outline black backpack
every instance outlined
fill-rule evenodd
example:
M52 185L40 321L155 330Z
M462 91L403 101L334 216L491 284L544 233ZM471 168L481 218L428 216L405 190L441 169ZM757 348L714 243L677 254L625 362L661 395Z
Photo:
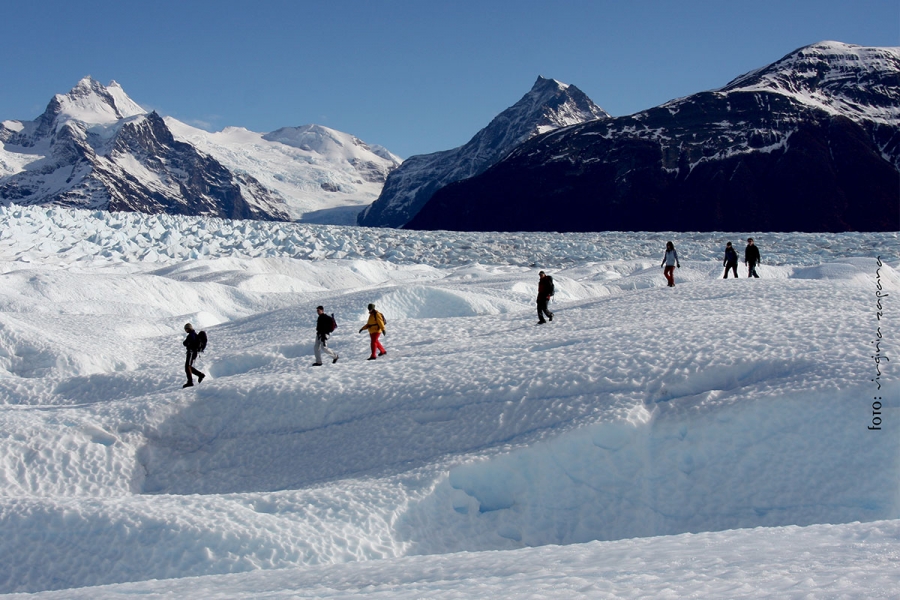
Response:
M205 331L201 331L197 333L197 352L203 352L207 345L208 340L207 335Z
M547 287L548 293L549 296L553 296L555 293L555 288L553 280L551 276L547 275L545 275L545 277L548 281Z
M331 328L330 332L334 332L335 331L337 327L337 323L333 313L330 315L331 319Z

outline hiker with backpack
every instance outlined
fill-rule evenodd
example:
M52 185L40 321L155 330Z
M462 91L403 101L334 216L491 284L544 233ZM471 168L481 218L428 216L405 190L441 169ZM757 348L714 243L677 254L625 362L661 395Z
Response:
M376 360L377 356L382 356L386 355L386 351L379 339L382 333L386 333L384 316L376 310L374 304L368 304L369 317L367 322L359 331L361 334L364 330L368 330L370 337L371 356L366 360Z
M554 314L547 308L551 297L555 294L555 290L553 280L551 276L546 275L544 271L539 271L539 279L537 299L538 325L543 324L547 322L544 318L545 313L550 322L553 320Z
M327 340L329 335L336 329L337 325L333 315L325 314L323 306L317 306L316 310L318 314L316 326L316 337L314 349L315 357L315 361L311 366L323 366L321 354L322 350L332 358L332 364L336 363L340 356L331 349L327 347Z
M725 252L723 263L725 270L723 279L727 279L729 274L729 270L732 270L735 278L738 278L738 274L737 270L739 257L731 242L727 242Z
M205 377L205 374L194 368L193 365L198 353L204 351L206 344L206 334L202 330L198 335L191 323L184 324L184 330L187 334L187 338L182 342L186 349L185 371L187 376L187 383L183 384L183 389L194 385L192 375L197 375L197 383L202 382Z

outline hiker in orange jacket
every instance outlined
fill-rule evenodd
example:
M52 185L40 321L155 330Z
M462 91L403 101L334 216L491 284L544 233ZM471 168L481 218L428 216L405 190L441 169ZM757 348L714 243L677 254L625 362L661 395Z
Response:
M387 352L379 340L382 333L386 332L384 318L382 314L376 310L374 304L368 304L369 317L367 322L359 331L361 334L364 330L368 330L370 337L371 356L366 360L376 360L377 356L383 356Z

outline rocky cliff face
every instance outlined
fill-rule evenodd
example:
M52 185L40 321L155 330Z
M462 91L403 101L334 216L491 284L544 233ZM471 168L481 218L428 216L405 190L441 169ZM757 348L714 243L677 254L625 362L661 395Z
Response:
M801 49L773 64L738 78L719 90L695 94L631 116L591 122L535 138L520 147L483 174L440 190L407 226L422 229L569 231L627 230L892 231L900 227L900 48L865 48L828 41Z
M456 149L411 157L390 174L379 198L359 215L358 223L365 226L400 227L414 217L436 191L449 184L479 174L501 159L514 148L534 136L568 126L610 116L575 87L550 79L539 77L531 90L517 103L500 114L466 144Z

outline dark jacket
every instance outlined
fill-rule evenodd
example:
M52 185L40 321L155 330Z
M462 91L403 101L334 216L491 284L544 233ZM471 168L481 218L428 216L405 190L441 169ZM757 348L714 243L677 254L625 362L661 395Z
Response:
M761 263L761 257L758 248L755 244L753 245L747 245L745 252L745 263L754 264Z
M733 247L726 247L725 251L725 255L723 265L733 264L737 264L739 259L737 252L735 251Z
M538 295L538 300L547 299L552 295L553 295L554 287L553 281L551 276L546 275L539 280Z
M187 335L186 339L183 341L183 345L187 348L188 351L197 352L199 351L199 341L197 333L194 331L190 331Z
M332 317L324 313L320 315L319 314L316 325L316 329L317 335L327 339L327 337L332 331Z

